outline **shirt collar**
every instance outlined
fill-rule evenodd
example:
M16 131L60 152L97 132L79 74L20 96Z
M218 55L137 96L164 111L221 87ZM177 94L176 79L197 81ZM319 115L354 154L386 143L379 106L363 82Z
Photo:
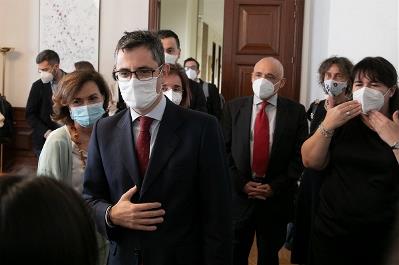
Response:
M161 121L166 107L166 101L165 96L162 96L162 97L159 103L148 113L144 115L158 121ZM143 115L138 114L134 109L130 108L130 111L133 123L137 118L138 118L142 116Z
M277 106L277 100L278 96L279 95L275 94L267 100L268 103L273 106ZM255 95L254 94L253 104L256 105L260 104L260 103L264 101L258 97Z

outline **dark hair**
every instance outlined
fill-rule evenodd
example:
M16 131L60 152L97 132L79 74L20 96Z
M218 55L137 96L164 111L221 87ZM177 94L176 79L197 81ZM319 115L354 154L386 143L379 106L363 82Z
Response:
M101 94L104 98L104 105L103 103L104 110L107 110L109 102L110 96L110 91L107 84L103 78L98 72L94 71L75 71L68 74L63 77L60 82L57 91L53 97L53 110L54 114L52 116L53 121L59 121L65 124L69 124L74 123L70 116L68 105L72 103L74 97L81 89L83 85L87 82L91 81L95 82L98 87Z
M187 62L192 61L196 63L198 71L200 67L200 66L199 62L195 59L191 57L190 57L185 60L184 61L184 67L186 63Z
M389 103L389 112L391 116L395 111L399 109L399 93L397 88L398 76L395 68L389 61L382 57L366 57L363 59L354 66L351 79L353 83L357 76L366 76L369 80L382 83L389 88L395 89L394 95L390 98Z
M182 91L183 89L182 95L182 99L179 105L186 108L189 108L192 95L191 90L189 84L189 80L185 72L183 67L179 64L175 64L173 65L169 65L169 70L167 74L164 78L170 75L176 75L180 78L182 85Z
M175 39L176 40L177 48L180 49L180 42L177 34L171 30L159 30L157 33L157 34L160 40L161 39L169 38L171 37Z
M144 46L150 50L153 56L153 59L157 62L158 66L162 65L165 61L164 56L164 52L162 44L160 40L155 33L148 31L135 31L131 32L124 32L124 36L118 41L115 51L115 58L120 50L122 51Z
M345 90L346 95L351 93L352 85L351 75L353 67L353 65L351 61L345 57L341 57L333 56L323 61L320 66L318 70L319 76L319 84L323 86L324 86L324 77L326 72L330 69L333 64L337 65L340 71L348 80L348 84Z
M0 243L1 263L5 265L14 264L50 264L67 265L71 264L84 265L94 265L99 263L99 252L94 222L86 205L79 194L75 190L56 180L45 177L37 177L31 178L8 175L0 178Z
M86 61L79 61L74 63L75 70L82 71L95 71L95 68L94 67L90 62Z
M36 64L39 64L45 61L47 61L50 65L59 64L60 62L60 60L59 56L55 51L51 50L43 50L37 55L36 60Z

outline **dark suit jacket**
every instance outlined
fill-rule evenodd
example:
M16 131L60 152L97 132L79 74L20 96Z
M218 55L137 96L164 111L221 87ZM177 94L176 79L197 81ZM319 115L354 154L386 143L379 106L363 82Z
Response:
M232 228L231 207L231 192L221 130L216 119L206 114L181 108L168 100L152 152L148 169L143 182L139 176L133 138L132 122L129 110L125 110L113 116L99 120L93 130L89 147L88 161L85 175L83 195L88 204L93 208L98 229L111 241L109 264L113 265L126 264L138 265L137 256L141 255L145 265L207 264L231 265ZM160 202L165 211L164 222L158 226L156 231L150 232L131 230L120 227L110 228L106 225L104 217L107 206L116 204L122 195L136 184L140 191L131 200L136 203Z
M44 135L47 130L56 130L59 126L51 120L52 108L52 91L50 82L45 84L39 79L33 83L30 92L27 102L26 109L26 120L33 130L32 138L32 142L35 149L42 149L45 141Z
M208 83L208 88L209 96L206 100L206 105L208 113L214 116L219 120L221 119L222 110L221 109L221 101L219 95L219 91L217 87L214 84ZM200 79L199 86L201 88L203 88L204 81Z
M257 205L261 205L265 208L263 212L267 218L273 217L277 221L285 222L292 217L294 193L296 188L296 182L300 176L303 166L301 161L300 148L308 133L308 124L306 118L305 108L301 105L285 98L279 97L277 101L276 121L272 148L270 155L268 168L264 182L271 185L274 195L264 201L249 199L243 190L245 184L251 180L250 147L250 137L253 96L236 99L226 104L223 119L224 134L230 170L234 185L233 192L233 218L238 221L249 213L248 210L254 207L254 202L258 201Z
M199 111L203 112L207 112L206 101L202 88L203 87L200 87L198 83L190 79L188 79L189 81L189 85L191 93L190 108L190 109Z

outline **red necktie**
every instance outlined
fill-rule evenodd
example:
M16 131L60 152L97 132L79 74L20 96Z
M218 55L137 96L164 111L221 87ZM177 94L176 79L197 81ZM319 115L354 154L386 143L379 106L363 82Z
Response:
M145 177L144 176L146 172L149 160L150 148L150 141L151 137L150 132L149 130L153 120L152 118L144 116L139 117L139 132L138 136L136 140L136 152L138 160L141 177Z
M254 131L253 154L252 169L256 176L261 177L265 176L266 170L268 165L269 153L269 121L265 109L268 102L262 102L260 109L258 112L255 120Z

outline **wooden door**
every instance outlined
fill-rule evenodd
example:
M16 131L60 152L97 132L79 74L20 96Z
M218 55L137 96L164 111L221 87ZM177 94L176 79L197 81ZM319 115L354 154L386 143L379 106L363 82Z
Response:
M272 56L280 60L283 64L287 81L286 85L279 92L280 95L299 101L300 85L300 74L303 18L304 0L225 0L224 21L224 28L222 93L227 100L242 96L252 95L251 75L254 64L263 57Z

